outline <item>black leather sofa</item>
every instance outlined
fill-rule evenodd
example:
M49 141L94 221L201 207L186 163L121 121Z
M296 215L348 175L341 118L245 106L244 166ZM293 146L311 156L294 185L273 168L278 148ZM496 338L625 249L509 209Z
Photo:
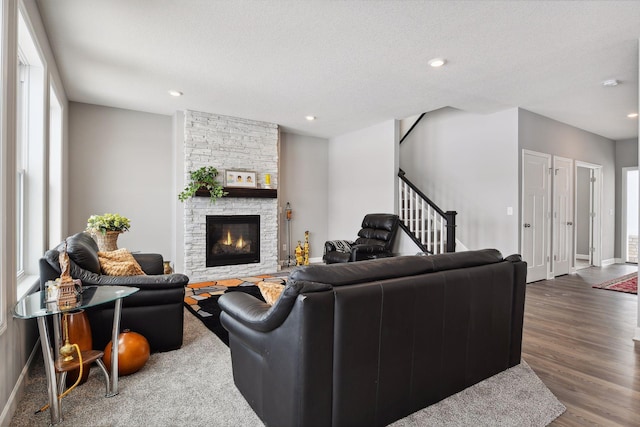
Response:
M272 307L245 293L228 293L220 297L221 323L229 331L234 381L246 400L267 426L379 426L386 425L520 363L525 292L526 263L517 254L504 259L496 249L429 256L406 256L353 263L299 267L292 272L281 297Z
M183 338L183 311L184 289L190 278L182 274L163 275L163 257L159 254L132 254L147 275L133 276L109 276L101 274L98 256L98 246L89 234L82 232L67 238L67 251L70 261L70 274L75 279L80 279L84 286L117 285L139 287L140 291L123 299L120 327L121 330L127 329L142 334L148 341L152 352L173 350L181 347ZM87 309L92 332L93 345L94 349L103 349L111 339L114 304L110 303ZM46 282L60 277L59 255L65 245L61 244L54 249L47 251L39 263L40 271L40 289L44 291Z

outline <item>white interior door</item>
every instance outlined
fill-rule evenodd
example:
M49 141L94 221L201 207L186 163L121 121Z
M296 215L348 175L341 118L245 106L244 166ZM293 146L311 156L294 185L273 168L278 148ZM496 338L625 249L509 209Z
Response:
M557 276L569 274L571 267L573 256L573 231L574 227L573 208L573 160L560 157L554 156L553 161L554 178L553 191L553 259L552 266L553 276Z
M549 272L550 227L549 223L550 211L550 187L551 155L523 150L522 165L522 187L521 246L522 259L527 262L527 282L531 282L546 279Z

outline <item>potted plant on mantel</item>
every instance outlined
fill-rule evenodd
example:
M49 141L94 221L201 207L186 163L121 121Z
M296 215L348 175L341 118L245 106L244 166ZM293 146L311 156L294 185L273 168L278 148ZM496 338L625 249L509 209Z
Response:
M223 187L217 180L218 172L216 168L209 166L205 166L193 171L189 172L189 182L183 191L178 196L179 200L183 202L196 195L196 193L199 189L203 188L209 191L211 203L215 202L215 200L229 194L224 191Z
M117 239L120 234L130 229L130 221L128 218L124 217L119 214L106 213L102 215L91 215L87 222L87 226L86 231L88 231L96 241L100 251L112 251L117 249Z

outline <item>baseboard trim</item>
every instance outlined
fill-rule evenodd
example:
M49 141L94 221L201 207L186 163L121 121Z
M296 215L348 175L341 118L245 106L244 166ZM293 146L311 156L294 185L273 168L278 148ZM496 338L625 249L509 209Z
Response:
M16 383L0 416L0 426L8 426L14 414L21 396L22 396L26 379L31 365L40 347L40 339L38 338L34 347L32 350L28 359L20 374Z
M610 259L602 260L601 264L604 268L604 266L612 265L618 263L620 263L618 258L612 258Z
M589 255L577 254L575 255L576 259L583 260L589 260Z

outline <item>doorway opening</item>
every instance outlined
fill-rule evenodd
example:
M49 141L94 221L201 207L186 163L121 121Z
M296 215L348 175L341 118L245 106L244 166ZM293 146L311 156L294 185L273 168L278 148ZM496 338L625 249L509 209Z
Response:
M576 161L575 184L575 265L576 270L593 266L601 266L601 216L602 166L584 162Z
M638 223L639 205L638 201L639 195L639 172L637 167L622 168L622 227L622 255L624 262L638 264Z

